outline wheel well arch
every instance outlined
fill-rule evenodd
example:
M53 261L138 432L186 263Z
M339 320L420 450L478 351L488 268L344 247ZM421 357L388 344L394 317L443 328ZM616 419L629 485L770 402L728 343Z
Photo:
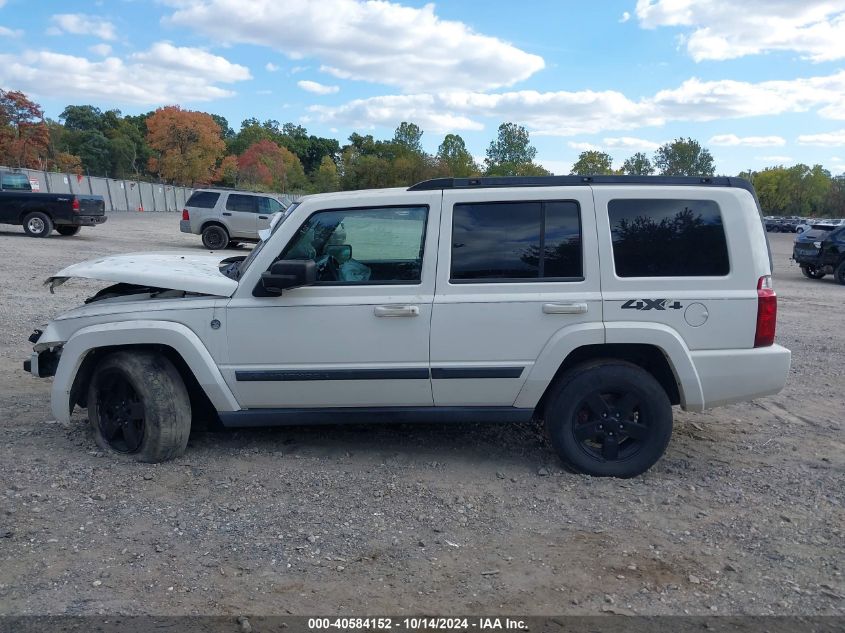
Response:
M629 344L607 343L586 345L573 349L563 361L541 397L536 407L537 414L542 415L548 396L556 382L568 371L580 365L602 360L618 360L625 361L640 367L651 374L663 388L672 405L681 404L681 395L678 379L665 353L658 346L647 344Z
M18 221L21 225L24 223L24 219L30 214L36 212L42 213L48 217L52 223L53 219L52 214L46 209L38 207L34 208L28 208L22 209L19 215Z
M83 408L87 407L87 387L94 370L101 359L115 352L128 350L139 351L148 351L160 354L172 362L184 382L190 398L192 421L196 429L196 422L211 422L214 427L220 426L219 416L211 401L187 363L176 349L167 345L133 344L129 344L105 346L91 349L84 357L74 378L70 392L70 400L71 410L76 404Z
M200 227L200 233L204 232L209 226L218 226L225 230L228 236L230 233L229 229L220 219L211 219L203 222Z

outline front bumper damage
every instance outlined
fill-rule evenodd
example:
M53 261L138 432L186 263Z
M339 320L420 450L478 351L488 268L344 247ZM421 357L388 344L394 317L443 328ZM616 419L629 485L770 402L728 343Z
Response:
M29 359L25 360L23 364L24 371L31 374L36 377L42 378L54 376L60 360L62 348L61 344L56 344L51 346L39 345L38 342L43 333L42 330L36 329L29 338L30 342L35 344L34 350Z

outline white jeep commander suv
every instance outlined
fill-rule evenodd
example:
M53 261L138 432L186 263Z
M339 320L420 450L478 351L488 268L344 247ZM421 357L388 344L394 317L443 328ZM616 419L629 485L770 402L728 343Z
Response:
M347 192L310 196L278 216L250 255L222 259L216 254L144 253L109 257L71 266L47 280L53 287L74 276L116 282L33 334L34 352L24 366L36 376L53 376L52 415L67 422L75 406L87 407L94 438L103 449L154 462L179 456L185 449L193 419L211 416L227 427L381 421L545 421L553 444L567 467L591 475L628 477L643 473L660 458L671 437L673 404L691 412L775 393L785 385L791 352L774 344L776 308L766 236L752 186L736 178L566 177L439 179L400 189Z

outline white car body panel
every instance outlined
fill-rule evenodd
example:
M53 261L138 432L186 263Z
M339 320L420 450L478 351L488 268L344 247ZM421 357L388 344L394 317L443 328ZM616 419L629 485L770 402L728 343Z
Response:
M218 411L235 411L241 408L226 384L213 358L198 336L184 324L167 321L130 320L89 326L76 331L63 346L62 354L53 383L51 398L52 413L56 420L66 422L70 419L69 397L74 378L86 355L94 349L107 346L164 345L173 348L185 361L191 369L200 385Z
M218 255L205 253L170 251L166 252L134 253L105 257L87 261L69 266L44 281L53 288L73 277L170 289L226 297L233 294L238 285L236 281L225 276L219 270L219 265L222 258Z
M613 187L595 188L595 195L599 240L599 257L602 263L601 278L605 323L639 321L665 324L679 334L689 349L745 349L753 347L758 299L756 290L759 277L771 274L764 230L758 216L744 211L755 207L751 194L742 189L665 186L661 187L631 186L622 188ZM729 275L721 277L679 277L621 278L616 275L607 204L614 199L658 199L713 200L719 205L726 237L730 267ZM632 299L667 299L671 302L677 301L684 307L676 310L637 310L623 309L625 302ZM687 322L686 309L692 304L703 305L708 315L704 325L692 325ZM661 245L656 242L654 248L658 253Z
M476 191L444 190L442 230L438 257L437 290L435 295L431 329L431 367L455 367L524 368L521 373L508 378L438 378L433 373L432 388L436 406L513 406L542 350L560 329L579 324L602 321L599 267L592 192L589 186L577 187L507 188L483 189ZM576 201L580 209L582 233L584 281L555 281L450 283L452 242L453 206L462 202L519 202L524 201ZM583 313L544 313L544 305L566 305L583 306Z
M341 207L374 207L400 203L396 196L382 192L358 192L351 196L328 195L305 198L286 220L247 271L226 310L225 324L229 345L226 359L221 368L228 383L245 408L412 406L431 406L433 402L427 371L429 364L429 336L436 264L436 246L439 238L441 192L404 192L400 198L402 206L429 206L421 283L408 285L312 286L293 289L274 297L254 297L252 291L259 281L261 271L266 270L306 219L316 212ZM427 374L419 379L385 380L237 380L237 372L302 372L315 376L320 372L393 370L400 369L421 369ZM414 305L419 313L412 318L379 318L375 313L377 306ZM263 336L250 336L254 332Z

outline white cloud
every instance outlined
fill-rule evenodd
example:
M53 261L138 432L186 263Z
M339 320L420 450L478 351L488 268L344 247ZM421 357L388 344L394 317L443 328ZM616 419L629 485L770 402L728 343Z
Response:
M630 137L619 137L615 138L603 138L603 146L609 149L644 150L653 151L659 148L662 143L651 141L645 139Z
M567 143L569 147L580 152L589 151L596 151L600 150L600 147L591 143L587 142L581 142L571 141Z
M540 92L527 90L499 93L465 92L447 92L381 96L356 100L337 106L311 106L310 111L317 118L331 125L367 127L384 126L392 128L402 120L413 120L428 130L478 130L484 128L484 118L496 121L514 121L526 126L532 134L550 136L576 136L613 130L620 131L662 125L674 121L698 122L774 115L815 110L820 117L832 119L845 119L845 70L830 75L755 83L729 80L705 81L694 78L684 81L680 86L634 100L617 91ZM631 149L642 140L625 136L606 140L608 147ZM643 149L653 149L653 141L638 145ZM764 137L770 145L772 138Z
M67 33L81 35L90 35L109 41L117 39L116 29L114 24L97 16L82 14L58 14L52 16L51 21L53 25L49 31L50 34Z
M619 20L620 23L625 23L629 21L631 17L631 15L628 11L624 11L622 15Z
M0 26L0 37L18 38L23 35L24 31L20 29L11 29L4 26Z
M147 51L131 55L130 59L140 65L150 68L161 68L188 74L192 72L209 79L214 78L216 82L228 83L251 79L251 75L248 69L244 66L232 63L222 57L197 48L175 46L167 42L157 42Z
M197 30L224 43L247 43L265 46L282 52L292 59L317 58L324 71L340 78L366 81L395 86L411 91L439 90L456 86L469 90L482 90L511 85L532 75L544 67L543 59L497 38L476 33L464 23L438 18L433 3L414 8L383 0L323 0L317 3L306 0L251 0L247 11L242 0L180 0L167 21L177 26Z
M794 159L792 157L779 155L768 155L766 156L760 156L754 157L758 160L763 161L770 164L789 164L794 162Z
M297 81L297 84L302 90L319 95L333 94L339 92L339 87L335 85L325 85L314 81L306 80Z
M740 137L734 134L723 134L711 137L708 142L709 145L720 146L736 146L765 147L782 146L787 143L782 137L776 136L756 136Z
M267 62L265 66L265 69L269 72L277 72L280 68L281 67L271 62Z
M107 44L102 43L95 45L89 47L88 50L93 53L102 57L105 57L111 54L112 50L111 46Z
M0 85L10 85L34 95L61 98L82 97L94 100L101 99L112 102L155 105L212 100L232 96L234 92L219 86L220 83L230 83L251 78L248 69L202 50L188 47L177 47L165 42L158 42L146 51L134 54L125 59L109 57L101 61L92 61L83 57L43 51L29 51L16 55L0 54Z
M445 132L459 130L482 130L484 125L465 116L446 112L440 95L419 94L421 95L397 95L355 100L338 107L315 105L309 107L309 111L315 114L322 122L360 128L372 128L376 126L394 127L401 121L413 121L424 129L436 132Z
M841 146L845 145L845 129L831 132L815 134L801 135L798 138L798 143L802 145L829 146Z
M723 60L776 51L792 51L815 62L845 59L845 0L746 0L740 6L730 0L637 0L636 14L642 27L649 29L666 26L687 28L680 42L695 61L710 60Z

